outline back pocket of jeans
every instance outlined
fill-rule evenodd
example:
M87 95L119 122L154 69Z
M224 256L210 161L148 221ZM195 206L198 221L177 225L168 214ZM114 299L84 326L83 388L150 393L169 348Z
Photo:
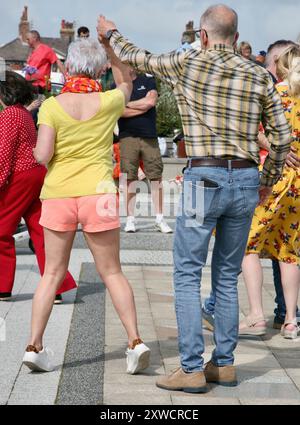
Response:
M253 214L254 211L259 201L259 191L260 185L257 185L253 186L244 186L240 187L242 193L243 201L243 209L246 214Z
M217 183L210 180L211 183L215 183L217 187L204 187L205 182L200 180L198 181L185 181L186 186L184 188L184 213L189 217L195 218L203 220L207 216L215 214L218 208L220 196L221 188Z

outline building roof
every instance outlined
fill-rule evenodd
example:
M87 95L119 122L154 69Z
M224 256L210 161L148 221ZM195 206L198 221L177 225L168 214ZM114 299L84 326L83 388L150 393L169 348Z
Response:
M6 61L17 62L26 62L27 59L30 53L29 45L22 43L19 37L1 47L0 48L0 57L4 58ZM65 39L58 38L42 37L41 42L53 48L56 53L60 59L65 59L68 51L69 41Z
M0 48L0 57L4 58L7 62L8 61L26 62L27 59L29 54L29 46L21 42L20 38L17 38L12 41L6 44Z
M41 40L41 42L53 48L56 53L65 57L67 56L68 50L68 49L70 42L68 39L58 38L42 37Z

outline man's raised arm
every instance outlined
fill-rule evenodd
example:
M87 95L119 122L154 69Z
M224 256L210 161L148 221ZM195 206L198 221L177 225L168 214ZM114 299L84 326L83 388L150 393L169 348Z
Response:
M99 37L109 38L111 47L112 47L115 53L122 61L128 63L135 68L144 72L149 73L162 79L174 87L180 77L186 53L184 52L174 52L167 54L155 55L143 49L136 47L122 36L117 29L116 25L112 21L108 21L102 14L99 18L97 30L98 30Z

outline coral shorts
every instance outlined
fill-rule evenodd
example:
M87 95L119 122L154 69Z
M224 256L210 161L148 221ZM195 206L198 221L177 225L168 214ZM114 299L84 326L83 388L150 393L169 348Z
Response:
M42 200L42 211L40 221L40 225L48 229L60 232L71 231L76 231L79 223L84 231L90 233L102 232L118 228L120 227L119 210L119 200L117 194L102 194L72 198L52 199Z

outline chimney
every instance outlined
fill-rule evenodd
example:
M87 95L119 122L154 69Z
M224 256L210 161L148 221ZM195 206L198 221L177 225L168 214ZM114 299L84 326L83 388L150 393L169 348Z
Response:
M21 18L19 25L19 36L20 40L24 43L26 43L26 38L27 34L30 30L30 24L28 18L28 6L25 6Z
M67 21L63 19L61 23L61 28L60 33L61 39L67 40L70 44L73 40L74 42L75 33L74 26L74 22L67 22Z
M186 25L186 29L182 36L186 41L190 43L190 44L194 42L196 38L195 37L194 27L194 23L193 21L189 21Z

